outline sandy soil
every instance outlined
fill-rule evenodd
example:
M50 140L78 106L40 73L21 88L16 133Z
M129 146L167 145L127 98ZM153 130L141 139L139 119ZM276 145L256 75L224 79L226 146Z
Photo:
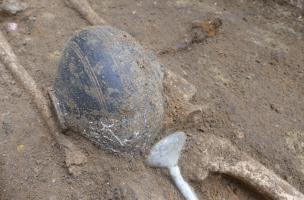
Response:
M152 50L157 54L162 50L180 43L188 36L192 21L220 18L223 24L216 35L199 44L193 44L190 49L157 56L161 63L196 86L198 91L192 103L203 105L203 112L191 117L181 119L178 114L173 116L173 124L168 125L159 138L175 130L184 130L190 136L181 161L182 172L202 199L214 200L219 199L240 200L265 199L253 190L234 180L215 174L200 182L194 174L200 169L186 167L188 163L199 158L193 156L192 147L200 144L194 141L203 134L213 134L230 140L239 148L274 171L304 193L304 87L303 83L304 79L304 19L299 10L284 4L279 5L272 1L222 0L217 1L185 0L165 0L161 1L135 0L90 0L92 7L112 25L126 31L132 35L145 47ZM0 66L0 199L123 199L183 199L170 181L166 171L151 169L145 166L142 157L134 158L111 155L96 147L75 133L69 138L87 154L88 161L81 169L81 175L71 175L65 167L62 151L58 148L31 102L29 97L5 70L4 66ZM43 89L52 86L60 56L66 42L73 33L89 24L60 0L27 0L31 8L15 16L0 16L2 28L23 65ZM18 32L6 32L7 22L16 22L19 26Z

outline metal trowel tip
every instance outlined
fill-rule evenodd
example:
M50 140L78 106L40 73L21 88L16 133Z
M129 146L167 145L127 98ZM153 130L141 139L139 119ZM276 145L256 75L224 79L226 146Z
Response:
M186 134L183 132L176 132L164 138L157 143L153 146L147 160L147 164L152 167L163 167L168 168L177 165L180 155L186 140Z

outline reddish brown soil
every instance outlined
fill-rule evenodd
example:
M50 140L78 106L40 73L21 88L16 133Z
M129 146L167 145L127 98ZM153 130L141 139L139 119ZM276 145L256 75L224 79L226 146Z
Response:
M187 0L165 0L161 1L135 0L91 0L92 7L112 25L130 33L145 47L157 52L180 43L189 33L192 21L220 18L223 24L217 34L202 43L192 45L190 49L161 55L159 59L165 66L186 79L197 87L198 92L192 103L203 105L202 114L186 119L175 118L174 124L168 125L168 130L161 134L159 138L173 130L183 130L190 136L181 163L181 168L197 158L191 155L191 146L196 145L195 139L202 134L214 134L231 140L237 147L265 165L304 193L304 47L304 20L299 10L285 4L279 5L272 1L222 0L217 1ZM163 170L150 169L144 165L143 158L134 158L115 156L104 152L76 134L70 136L71 140L85 152L89 162L81 168L81 176L72 176L65 167L62 152L54 142L29 97L6 71L4 65L0 66L0 199L156 199L183 199L170 181L167 173ZM28 0L30 9L13 17L5 16L1 17L1 27L4 32L8 22L16 22L19 26L18 32L6 34L21 63L43 89L52 86L60 56L66 42L73 33L89 24L60 0ZM183 172L201 198L210 200L225 199L234 200L264 199L259 194L230 178L211 174L206 180L198 182L192 178L197 169L188 169Z

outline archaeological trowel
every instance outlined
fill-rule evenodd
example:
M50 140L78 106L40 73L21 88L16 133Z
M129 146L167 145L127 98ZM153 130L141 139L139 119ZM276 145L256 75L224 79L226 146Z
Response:
M183 147L186 140L186 134L182 132L177 132L164 138L154 145L149 155L147 160L147 164L152 167L168 168L172 179L177 187L184 196L186 200L198 200L198 199L190 185L184 180L180 172L178 164L179 157Z

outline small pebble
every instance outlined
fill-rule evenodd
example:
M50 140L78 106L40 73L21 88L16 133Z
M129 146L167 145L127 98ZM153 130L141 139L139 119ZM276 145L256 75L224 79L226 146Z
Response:
M7 23L7 24L6 28L8 32L16 32L18 29L18 24L14 22L11 22Z
M244 139L245 137L245 136L244 132L240 131L237 131L236 133L236 137L239 139Z
M21 144L17 146L17 150L20 154L21 153L24 151L24 147L26 147L22 144Z

